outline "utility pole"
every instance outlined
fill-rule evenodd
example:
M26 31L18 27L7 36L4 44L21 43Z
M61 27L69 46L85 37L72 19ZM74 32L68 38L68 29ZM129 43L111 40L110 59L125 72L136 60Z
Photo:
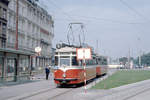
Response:
M140 49L139 60L139 67L141 67L141 51Z
M19 0L16 0L16 36L15 49L18 50L18 17L19 5Z
M128 66L130 69L130 49L129 47L129 51L128 60Z
M96 52L98 55L98 50L99 48L98 47L99 43L98 45L98 40L96 40Z
M15 49L18 50L18 18L19 4L19 0L16 0L16 38L15 45ZM17 58L15 58L15 66L14 79L15 83L17 81L18 73L19 57L19 54L17 54Z

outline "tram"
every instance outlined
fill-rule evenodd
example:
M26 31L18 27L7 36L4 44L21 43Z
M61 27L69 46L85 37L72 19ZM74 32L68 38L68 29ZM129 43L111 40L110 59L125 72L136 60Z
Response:
M54 80L57 85L58 86L65 85L78 84L83 83L85 78L84 75L84 71L87 73L86 74L86 79L87 81L92 79L96 77L107 73L107 68L108 70L107 63L107 57L103 56L100 56L96 54L95 55L93 51L92 54L92 59L90 60L86 60L86 69L84 70L83 64L83 61L81 60L77 60L76 51L77 48L81 48L71 45L73 46L67 45L63 45L65 46L57 46L57 48L55 54L55 66L57 66L57 68L54 72Z

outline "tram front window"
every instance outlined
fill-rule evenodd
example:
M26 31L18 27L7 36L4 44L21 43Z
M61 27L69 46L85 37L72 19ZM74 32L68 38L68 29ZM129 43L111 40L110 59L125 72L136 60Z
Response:
M58 58L59 57L55 56L55 66L58 66Z
M61 57L60 60L60 66L66 65L64 66L70 66L70 57Z
M76 57L72 57L72 65L75 66L75 65L78 66L79 65Z

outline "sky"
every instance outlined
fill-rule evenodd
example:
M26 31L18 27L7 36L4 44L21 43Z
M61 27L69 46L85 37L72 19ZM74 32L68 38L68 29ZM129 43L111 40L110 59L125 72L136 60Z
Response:
M150 38L149 40L150 34L150 27L149 29L150 21L150 0L40 0L40 4L46 9L47 9L48 13L52 15L54 20L55 25L54 29L56 30L54 32L55 36L53 40L53 46L54 48L57 43L63 42L67 42L67 34L69 33L69 29L68 27L69 23L76 22L80 22L84 24L85 36L85 42L94 47L94 48L98 48L98 50L99 54L100 54L116 58L117 57L129 56L129 50L131 56L136 57L138 56L140 52L145 53L150 52L150 46L149 48ZM78 37L79 32L75 32L73 36ZM75 38L76 42L79 38ZM96 42L96 41L98 41L98 47ZM78 25L74 27L78 28Z

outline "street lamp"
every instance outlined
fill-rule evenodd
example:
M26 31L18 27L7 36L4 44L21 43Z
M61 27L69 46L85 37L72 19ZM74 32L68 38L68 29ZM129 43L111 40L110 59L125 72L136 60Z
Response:
M36 47L35 50L36 53L40 54L41 50L42 50L41 47Z

